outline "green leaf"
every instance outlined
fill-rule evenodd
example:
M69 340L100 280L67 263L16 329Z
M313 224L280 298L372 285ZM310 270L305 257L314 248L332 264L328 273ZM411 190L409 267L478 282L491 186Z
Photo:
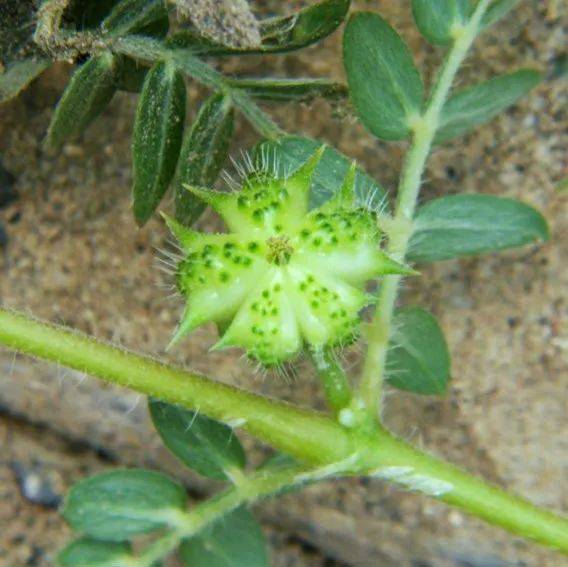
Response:
M52 63L48 60L44 59L26 59L24 60L15 62L11 64L2 72L0 72L0 104L16 97L29 83L40 75Z
M81 481L72 487L64 503L63 515L72 528L95 539L110 541L123 541L135 535L145 533L168 526L175 526L180 513L185 509L186 497L184 489L164 475L156 472L138 469L116 470L100 474Z
M181 145L185 115L186 91L182 75L171 62L159 62L154 65L147 75L138 104L134 127L132 148L134 185L133 190L133 209L137 221L141 226L151 217L167 189L175 171Z
M196 536L183 542L179 550L180 557L185 565L189 567L268 567L268 561L265 538L259 525L250 512L245 508L239 508L226 516Z
M511 106L538 84L542 79L542 75L534 70L522 69L510 74L499 76L461 91L449 99L442 109L440 125L435 138L435 143L441 143L462 135L479 125L489 121L501 112Z
M512 9L519 3L519 0L495 0L489 7L485 13L482 19L481 23L481 27L486 27L490 26L498 21L508 13Z
M445 197L431 201L420 208L415 219L415 231L410 242L410 252L408 256L411 261L426 262L479 254L548 240L549 234L547 223L543 216L535 209L516 200L478 194L466 194Z
M89 125L91 121L101 113L113 97L116 89L115 85L117 74L117 60L114 55L109 52L105 52L97 57L92 57L83 65L75 71L56 108L48 130L46 144L53 148L59 148L67 141L78 135Z
M415 21L422 35L431 43L437 45L447 45L451 44L453 40L452 31L453 26L458 25L462 25L466 23L470 14L471 6L469 0L412 0L412 10Z
M296 170L310 158L321 144L321 142L308 138L296 136L287 136L274 141L263 142L253 149L253 156L255 160L262 159L263 155L275 168L275 173L280 176L285 176L291 172ZM312 180L310 207L314 208L319 206L332 197L340 188L353 160L331 147L327 147L313 175ZM355 183L355 191L360 204L364 204L374 210L385 209L387 202L385 190L375 181L361 169L357 168Z
M387 376L389 384L399 389L426 395L437 395L442 394L446 391L450 376L450 357L443 333L434 317L428 312L419 308L412 307L400 309L396 312L393 323L394 330L387 358Z
M215 181L228 155L229 146L234 130L234 112L230 98L221 94L214 94L202 106L190 130L186 133L179 158L174 182L176 217L179 222L187 226L191 225L197 219L204 208L204 204L191 193L185 189L184 184L199 186L211 186Z
M410 121L421 112L423 96L423 84L408 47L392 27L377 14L366 12L359 12L349 18L345 31L343 42L343 56L351 99L363 123L369 131L378 137L387 140L398 140L406 138L410 133Z
M155 36L156 37L164 37L167 33L169 26L169 22L168 15L164 0L123 0L117 4L106 18L101 22L101 28L106 32L113 36L122 36L130 34Z
M243 448L233 430L228 426L198 413L176 406L155 400L150 400L149 407L154 425L168 449L189 467L203 475L214 479L223 480L230 479L234 471L240 471L245 467L246 458Z
M132 565L133 558L130 545L123 542L106 542L86 538L82 538L73 542L64 548L59 554L56 562L59 567L118 567Z
M283 79L277 78L255 79L229 79L228 84L232 87L246 90L253 97L264 100L283 101L309 101L315 98L323 97L329 99L338 99L347 96L347 88L342 84L332 81L324 79Z
M190 48L197 54L218 55L242 55L286 52L299 49L316 42L331 34L341 23L349 10L350 0L325 0L287 16L271 18L260 22L261 46L249 48L232 48L215 42L202 36L194 30L184 30L175 34L167 41L171 47Z

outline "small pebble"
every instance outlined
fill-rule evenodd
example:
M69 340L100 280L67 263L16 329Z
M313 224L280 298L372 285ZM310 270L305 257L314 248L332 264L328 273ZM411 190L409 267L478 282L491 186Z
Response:
M29 467L19 462L13 462L12 468L16 477L22 496L32 503L40 505L47 508L57 508L62 500L61 496L54 491L50 480L47 476L44 471L37 467Z

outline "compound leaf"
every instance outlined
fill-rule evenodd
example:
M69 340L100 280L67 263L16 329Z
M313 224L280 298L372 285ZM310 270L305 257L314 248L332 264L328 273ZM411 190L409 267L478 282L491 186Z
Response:
M183 563L189 567L268 567L268 561L265 538L258 523L249 511L245 508L239 508L221 519L211 526L196 536L184 541L180 547L179 553Z
M59 567L104 567L126 565L133 560L130 544L123 542L116 542L100 541L87 538L81 538L69 544L58 554L56 562Z
M467 23L471 8L469 0L412 0L412 10L415 21L422 35L431 43L437 45L448 45L453 42L452 30L453 26Z
M190 130L186 133L178 161L174 183L176 220L183 224L189 226L197 219L204 208L204 204L185 188L185 184L206 187L212 185L216 179L227 158L230 143L234 129L234 112L230 98L222 94L213 94L202 106Z
M254 160L265 160L275 168L275 173L280 176L284 176L297 169L308 160L321 145L321 142L309 138L297 136L287 136L274 141L269 141L259 144L253 151ZM310 206L314 208L319 206L332 197L340 188L353 160L331 147L327 147L312 177ZM387 202L386 191L382 187L361 169L357 168L355 183L355 192L360 203L365 205L374 210L384 209Z
M463 90L449 99L444 106L441 113L441 122L435 138L435 143L441 143L462 135L479 125L489 121L501 112L511 106L538 84L542 79L542 75L534 70L522 69L515 72L497 77Z
M96 116L100 114L110 101L116 91L117 59L111 52L105 52L99 56L93 57L75 71L56 108L49 127L46 141L47 145L53 148L59 148L67 141L82 132Z
M442 394L446 391L450 376L450 357L443 333L434 317L428 312L419 308L412 307L400 309L396 312L393 324L394 331L387 358L387 376L389 384L399 389L426 395L437 395Z
M186 495L183 488L163 474L146 470L132 469L130 470L116 470L100 474L81 481L73 486L65 499L63 515L72 528L95 539L109 541L124 541L135 535L149 532L171 525L175 525L176 515L185 509Z
M157 400L150 400L149 407L154 425L168 449L189 467L203 475L214 479L223 480L231 479L233 471L240 471L245 467L246 458L243 448L233 430L229 426L195 412Z
M316 42L331 34L341 23L347 14L350 4L350 0L325 0L287 16L271 18L260 22L261 43L259 47L241 48L235 48L226 46L204 37L194 30L184 30L175 34L167 41L171 47L190 48L195 53L200 53L210 55L242 55L286 52L300 49Z
M377 14L366 12L359 12L349 18L345 31L343 43L343 56L347 77L350 97L362 122L371 133L380 138L387 140L398 140L406 138L410 133L410 121L421 112L423 96L423 84L408 47L394 29Z
M510 248L547 240L549 236L548 226L543 216L535 209L521 202L511 199L479 194L467 194L444 197L430 201L419 209L415 219L415 231L410 242L409 260L423 262L442 260Z
M141 225L145 224L154 212L167 189L175 171L181 145L185 115L186 93L183 76L171 62L157 62L146 76L138 104L134 127L132 148L134 185L133 190L133 207L136 220Z

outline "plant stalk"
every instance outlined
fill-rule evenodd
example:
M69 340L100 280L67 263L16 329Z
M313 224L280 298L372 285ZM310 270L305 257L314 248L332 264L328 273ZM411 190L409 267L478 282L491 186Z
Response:
M220 73L186 49L176 49L167 47L157 40L138 36L127 36L115 39L110 48L117 52L142 61L154 62L162 60L171 60L186 74L205 86L214 90L227 93L235 105L243 114L259 134L273 141L285 133L252 99L246 92L241 89L231 86L230 82Z
M405 160L398 188L398 199L390 233L387 251L397 261L403 262L407 253L409 242L413 232L413 220L420 190L422 177L440 120L441 112L450 92L456 75L480 29L480 22L490 3L490 0L480 0L467 25L460 29L442 66L423 114L413 123L413 138ZM385 277L380 288L376 311L367 331L367 350L360 381L360 397L372 419L376 419L379 414L382 395L382 389L386 368L386 359L392 332L392 322L396 304L401 276L397 275L390 275Z
M194 536L227 514L244 505L251 505L297 483L299 478L302 483L305 475L316 475L318 471L308 472L299 467L290 467L283 470L261 471L244 479L240 486L232 486L220 494L200 504L181 514L175 529L150 545L133 563L136 567L152 567L156 561L163 559L173 552L184 539Z
M568 554L568 519L538 507L519 497L484 482L462 470L418 450L381 428L367 434L344 428L338 423L317 413L253 394L215 382L191 372L165 365L153 359L114 347L83 335L0 308L0 343L20 352L69 367L148 395L201 412L209 417L230 423L244 421L243 428L267 443L314 466L324 465L331 476L368 475L386 479L412 490L418 490L503 528L514 534L531 539Z
M189 407L228 424L235 423L269 445L274 446L302 461L313 463L327 463L341 459L352 450L352 442L347 432L317 412L294 407L284 402L264 397L208 379L193 372L166 365L160 361L124 350L95 340L80 333L38 321L20 314L0 308L0 343L21 352L96 376L108 382L127 387L164 401Z

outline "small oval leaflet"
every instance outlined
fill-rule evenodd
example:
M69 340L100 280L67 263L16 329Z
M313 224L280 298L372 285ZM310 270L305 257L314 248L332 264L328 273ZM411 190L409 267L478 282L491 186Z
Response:
M186 494L182 487L163 474L140 469L116 470L91 477L74 485L68 494L63 507L63 516L74 529L98 540L113 541L124 541L135 535L146 533L168 526L175 526L181 512L186 508Z
M514 104L523 96L541 82L543 76L533 69L522 69L512 73L496 77L465 89L452 96L443 107L440 118L440 124L434 142L441 143L465 134L477 126L487 122Z
M268 561L265 538L258 523L249 511L245 508L240 508L221 518L221 519L195 536L182 543L179 553L183 563L189 567L268 567Z
M494 0L491 4L484 15L481 22L481 27L488 27L499 21L503 17L519 3L519 0Z
M219 93L211 96L201 107L190 130L186 133L178 161L174 183L176 220L184 225L189 226L197 219L205 207L192 193L186 190L185 185L196 185L209 186L213 184L228 156L230 142L234 129L234 110L229 97Z
M182 75L171 62L159 62L154 65L146 77L138 104L134 127L132 148L134 184L133 189L133 209L137 221L141 226L148 221L164 195L174 174L181 146L185 115L186 92Z
M128 565L133 559L130 545L125 542L114 542L102 541L86 538L82 538L72 542L68 545L58 554L57 561L58 567L118 567L122 565Z
M418 262L429 262L467 256L521 246L532 243L548 240L549 234L546 219L537 210L521 202L511 199L479 194L466 194L445 197L433 200L419 208L415 221L415 231L410 241L408 259Z
M49 60L41 59L28 59L15 62L7 66L0 75L0 103L5 102L17 96L20 92L26 88L28 84L36 78L51 65Z
M387 376L389 384L399 389L425 395L439 395L445 393L450 376L450 357L443 333L434 317L428 312L422 309L414 307L407 307L398 310L395 314L393 325L394 330L386 362Z
M413 60L412 55L404 41L390 25L377 14L366 12L359 12L350 17L345 30L343 44L343 57L351 99L362 122L371 133L380 138L387 140L400 140L409 136L411 121L422 112L423 88L422 80Z
M168 449L189 467L203 475L218 480L230 480L232 475L236 471L240 472L245 467L246 459L244 450L233 430L229 426L195 412L156 400L150 400L149 407L153 422L157 430Z
M117 59L111 52L105 52L99 56L93 57L75 71L56 108L47 135L46 144L53 148L58 148L70 139L79 134L89 125L92 120L102 112L112 98L116 90L117 64Z
M412 10L415 21L422 35L432 44L445 46L450 44L453 40L452 30L454 26L466 24L470 13L471 7L469 0L412 0Z

